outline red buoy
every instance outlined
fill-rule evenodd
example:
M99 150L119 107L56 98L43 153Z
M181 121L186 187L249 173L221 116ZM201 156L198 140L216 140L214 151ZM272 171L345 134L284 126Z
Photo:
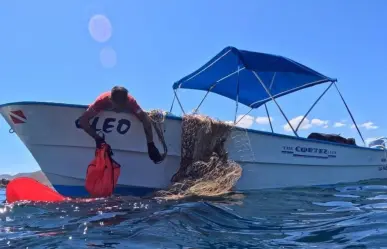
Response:
M6 188L6 199L8 203L11 203L19 201L31 201L52 202L65 201L66 197L62 196L57 192L49 187L32 178L24 177L20 177L14 179L9 182Z

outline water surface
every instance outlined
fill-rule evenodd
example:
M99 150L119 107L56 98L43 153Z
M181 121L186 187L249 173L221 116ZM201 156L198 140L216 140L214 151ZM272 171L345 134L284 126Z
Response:
M126 198L101 199L95 202L70 202L58 204L35 204L27 203L10 206L0 205L0 248L213 248L383 248L387 248L387 181L375 181L361 184L343 185L321 188L305 188L256 191L230 197L216 199L175 201L162 202L150 199ZM0 190L0 199L4 199L4 190Z

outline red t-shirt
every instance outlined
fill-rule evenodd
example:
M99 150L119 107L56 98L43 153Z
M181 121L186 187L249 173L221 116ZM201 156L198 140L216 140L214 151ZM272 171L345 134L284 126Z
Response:
M102 93L102 94L98 96L96 100L91 104L83 115L85 118L85 116L89 119L93 117L102 111L111 111L126 112L131 113L137 116L142 110L140 106L138 105L136 101L132 96L128 94L128 100L127 104L123 109L117 110L113 108L113 106L112 102L110 98L111 94L110 90L109 92Z

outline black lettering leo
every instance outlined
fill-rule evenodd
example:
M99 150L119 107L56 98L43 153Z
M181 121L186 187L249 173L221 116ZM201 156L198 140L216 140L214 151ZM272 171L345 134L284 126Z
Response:
M118 121L117 132L121 134L121 135L126 134L129 130L131 126L131 122L129 120L125 119L122 119Z
M103 132L108 133L112 132L114 127L115 126L110 123L113 123L117 120L114 118L107 118L104 120L103 127Z

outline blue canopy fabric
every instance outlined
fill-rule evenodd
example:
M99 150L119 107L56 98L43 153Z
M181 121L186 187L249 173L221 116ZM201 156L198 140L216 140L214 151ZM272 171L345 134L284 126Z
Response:
M275 98L312 86L323 83L336 81L290 59L280 56L262 53L239 50L234 47L227 47L219 53L202 67L173 84L173 89L179 88L209 91L231 99L236 101L238 95L238 102L243 104L252 108L256 108L271 100L269 95L261 83L261 80L271 95Z

